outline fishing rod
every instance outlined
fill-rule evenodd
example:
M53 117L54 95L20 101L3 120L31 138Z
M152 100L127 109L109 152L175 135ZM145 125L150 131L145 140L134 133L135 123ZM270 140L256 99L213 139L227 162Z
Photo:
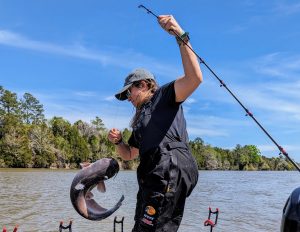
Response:
M283 147L278 144L275 140L267 131L258 121L254 116L242 103L236 96L227 86L223 80L218 77L218 76L206 63L192 48L192 47L188 45L188 43L183 40L173 29L172 32L176 35L177 39L181 41L183 43L196 55L200 62L200 64L202 63L213 75L220 83L220 87L224 87L229 93L238 103L245 111L246 112L246 116L250 116L254 121L267 136L276 146L279 150L280 151L279 155L282 154L293 164L296 169L300 172L300 168L296 162L291 158L290 157ZM158 16L151 11L151 10L147 8L143 5L139 5L138 8L144 8L147 12L147 13L152 15L158 19Z

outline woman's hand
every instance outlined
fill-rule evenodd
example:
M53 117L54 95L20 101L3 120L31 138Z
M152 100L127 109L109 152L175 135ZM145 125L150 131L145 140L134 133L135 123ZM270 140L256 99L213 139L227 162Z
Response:
M176 34L180 36L184 33L184 32L180 26L172 15L162 15L158 16L158 21L162 28L172 35L176 36Z
M139 151L137 148L131 147L129 145L122 142L122 133L118 129L114 128L110 130L108 136L109 141L110 141L116 145L119 145L115 147L118 155L119 154L123 160L132 160L138 157L139 153Z
M109 141L115 144L121 141L122 139L122 135L121 131L115 128L114 128L110 130L108 136Z

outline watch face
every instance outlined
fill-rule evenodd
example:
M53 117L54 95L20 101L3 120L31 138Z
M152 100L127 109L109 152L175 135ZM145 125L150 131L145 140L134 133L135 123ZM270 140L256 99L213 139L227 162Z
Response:
M179 37L176 36L176 38L178 45L183 45L181 44L186 43L190 40L189 36L189 33L187 32L184 33Z

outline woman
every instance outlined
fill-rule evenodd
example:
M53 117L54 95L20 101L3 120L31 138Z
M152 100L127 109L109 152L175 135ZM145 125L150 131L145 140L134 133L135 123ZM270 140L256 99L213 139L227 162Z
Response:
M125 81L123 89L115 95L118 100L126 100L130 101L136 109L136 113L132 120L131 124L133 132L127 144L123 143L121 132L117 129L111 129L108 136L109 140L115 144L117 152L124 160L132 160L139 156L140 162L137 173L139 188L137 199L135 218L135 224L132 231L164 231L173 232L178 230L183 214L185 201L197 183L198 177L198 172L196 163L188 147L188 136L186 130L186 123L183 115L182 104L202 82L202 75L198 61L195 55L181 40L177 40L180 50L184 72L183 76L161 87L157 86L154 76L146 70L142 69L137 69L128 75ZM162 28L172 35L178 34L190 46L188 34L184 32L174 18L170 15L162 15L158 17L158 21Z

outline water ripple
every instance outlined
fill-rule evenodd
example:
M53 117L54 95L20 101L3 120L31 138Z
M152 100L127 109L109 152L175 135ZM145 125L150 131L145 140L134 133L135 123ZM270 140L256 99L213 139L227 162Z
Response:
M137 186L136 175L134 171L123 171L114 179L107 181L107 190L105 194L95 192L95 199L104 206L109 208L117 202L121 195L125 194L125 199L121 208L113 215L105 220L98 222L89 221L79 216L73 208L69 198L69 188L76 171L15 169L0 169L0 227L5 225L9 228L13 228L16 224L20 225L20 232L51 232L58 231L59 222L73 220L73 232L92 231L99 231L108 232L113 231L113 220L115 215L120 219L125 216L124 231L131 231L135 209ZM210 231L202 225L208 216L208 207L221 209L216 231L236 231L251 232L256 231L260 232L279 231L282 209L287 198L293 190L299 186L299 172L246 172L214 171L200 171L199 176L199 182L191 196L187 199L185 212L179 232L189 232Z

